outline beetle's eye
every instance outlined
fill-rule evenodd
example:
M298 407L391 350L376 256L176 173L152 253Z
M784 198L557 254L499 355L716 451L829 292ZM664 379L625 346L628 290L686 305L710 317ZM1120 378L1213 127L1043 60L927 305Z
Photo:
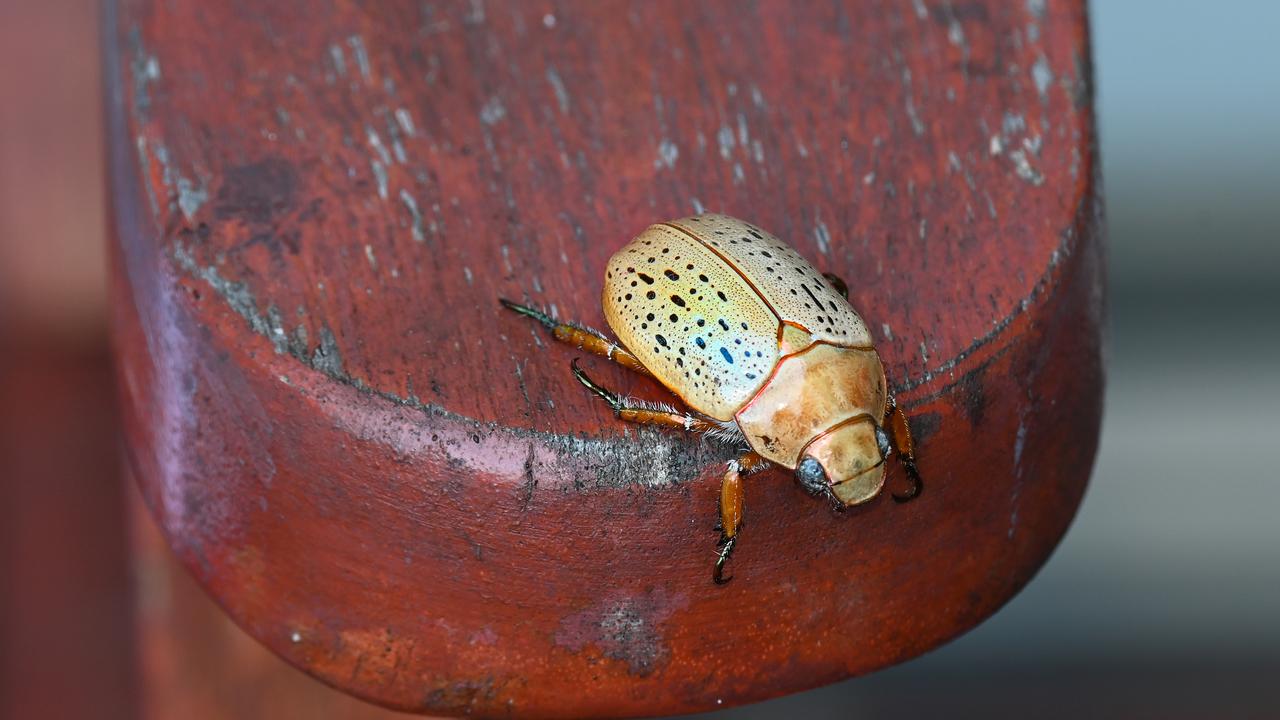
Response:
M828 491L828 480L824 469L816 459L806 456L798 465L795 471L795 475L803 487L810 493L814 495L825 495Z

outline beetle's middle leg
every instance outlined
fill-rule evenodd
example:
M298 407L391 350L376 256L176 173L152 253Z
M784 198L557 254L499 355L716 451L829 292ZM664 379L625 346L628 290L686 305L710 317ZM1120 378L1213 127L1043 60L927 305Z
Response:
M914 443L906 416L898 406L891 392L887 397L886 403L885 424L889 441L893 451L897 453L899 460L906 472L912 486L903 494L893 494L893 499L898 502L907 502L919 496L923 488L922 480L917 467L914 451Z
M628 369L646 376L652 376L648 369L629 351L609 339L599 331L569 323L560 322L540 310L499 298L499 302L505 307L517 313L533 319L549 329L556 340L579 348L612 361Z

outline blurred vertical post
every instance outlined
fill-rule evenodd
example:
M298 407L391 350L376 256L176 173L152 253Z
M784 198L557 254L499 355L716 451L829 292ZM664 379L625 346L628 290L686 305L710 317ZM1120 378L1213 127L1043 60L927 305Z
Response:
M0 4L0 718L124 718L136 716L131 585L128 571L124 508L109 357L104 326L103 218L100 87L96 4L88 0L7 0Z

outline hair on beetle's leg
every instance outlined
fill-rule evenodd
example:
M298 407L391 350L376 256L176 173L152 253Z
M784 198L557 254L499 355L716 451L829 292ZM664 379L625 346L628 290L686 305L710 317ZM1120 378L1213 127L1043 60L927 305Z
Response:
M560 322L543 311L500 298L499 303L508 309L537 321L551 331L555 339L612 361L632 371L652 377L650 371L629 351L609 339L600 331L570 323Z
M713 421L688 413L683 413L667 406L633 400L619 395L601 386L591 379L578 365L578 360L574 359L570 364L575 377L582 385L601 398L612 408L616 416L625 421L643 425L651 425L699 433L706 433L720 430L720 426Z
M903 494L893 493L892 497L896 502L903 503L917 498L923 490L923 482L918 470L914 450L914 444L906 416L898 406L892 394L887 394L885 424L887 437L892 449L897 455L911 483L911 487Z
M823 277L828 280L836 291L847 299L848 297L848 287L844 280L833 273L822 273Z
M768 466L768 461L754 452L749 451L739 458L730 462L723 478L719 501L720 529L721 535L717 545L720 549L713 571L713 582L719 586L731 581L732 577L723 577L723 570L737 542L742 523L743 501L744 497L742 477Z

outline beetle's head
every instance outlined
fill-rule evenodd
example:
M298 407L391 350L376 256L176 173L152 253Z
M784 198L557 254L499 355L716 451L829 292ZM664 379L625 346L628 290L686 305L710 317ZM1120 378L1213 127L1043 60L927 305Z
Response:
M815 495L832 494L842 505L851 506L871 500L882 488L884 481L884 461L890 450L887 436L870 416L864 417L841 424L810 443L804 450L795 471L795 475L804 488Z

